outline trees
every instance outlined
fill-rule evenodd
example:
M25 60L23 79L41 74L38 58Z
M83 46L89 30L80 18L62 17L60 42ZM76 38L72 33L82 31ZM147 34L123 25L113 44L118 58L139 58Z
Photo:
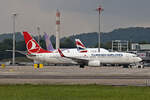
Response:
M62 48L75 48L76 47L73 41L69 38L65 38L64 41L61 41L60 46Z
M112 43L111 42L107 42L105 43L101 43L101 48L110 49L111 49ZM96 44L95 48L98 48L98 44Z
M13 44L12 39L6 39L1 42L3 43L0 43L0 51L9 50L7 49L12 49L12 42Z
M4 40L0 43L0 59L9 58L10 58L12 53L11 52L7 52L4 50L12 50L12 42L13 44L12 39L6 39Z

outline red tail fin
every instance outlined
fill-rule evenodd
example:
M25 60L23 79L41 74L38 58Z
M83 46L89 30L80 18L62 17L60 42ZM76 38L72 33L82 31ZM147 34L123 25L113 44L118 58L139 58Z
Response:
M49 51L42 49L39 45L31 36L28 32L23 32L24 38L26 44L26 48L27 48L29 54L34 53L51 53L51 51Z

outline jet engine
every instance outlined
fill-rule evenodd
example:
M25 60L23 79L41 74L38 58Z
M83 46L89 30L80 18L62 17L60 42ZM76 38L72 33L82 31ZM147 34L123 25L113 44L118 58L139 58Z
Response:
M92 60L94 61L89 61L88 64L88 66L97 67L99 67L101 65L100 61L96 60Z

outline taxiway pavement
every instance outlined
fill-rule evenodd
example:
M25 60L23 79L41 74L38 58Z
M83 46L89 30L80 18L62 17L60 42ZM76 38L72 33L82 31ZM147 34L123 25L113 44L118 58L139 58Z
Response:
M141 86L150 85L150 69L149 67L143 68L145 69L137 68L131 68L111 67L90 67L80 68L77 66L44 66L44 68L40 69L36 69L32 66L6 66L6 68L0 68L0 84L44 84L92 84L111 85L136 85Z

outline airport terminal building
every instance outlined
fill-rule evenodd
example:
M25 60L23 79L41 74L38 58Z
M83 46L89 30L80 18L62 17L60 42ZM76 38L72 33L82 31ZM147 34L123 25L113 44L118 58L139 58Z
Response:
M149 66L150 64L150 44L142 44L136 43L132 43L131 46L131 52L135 53L136 54L143 59L143 60L145 66Z
M129 46L129 42L126 40L113 40L112 43L112 47L111 51L126 52L137 54L139 57L143 59L144 66L150 66L150 44L145 44L135 43L131 43Z

